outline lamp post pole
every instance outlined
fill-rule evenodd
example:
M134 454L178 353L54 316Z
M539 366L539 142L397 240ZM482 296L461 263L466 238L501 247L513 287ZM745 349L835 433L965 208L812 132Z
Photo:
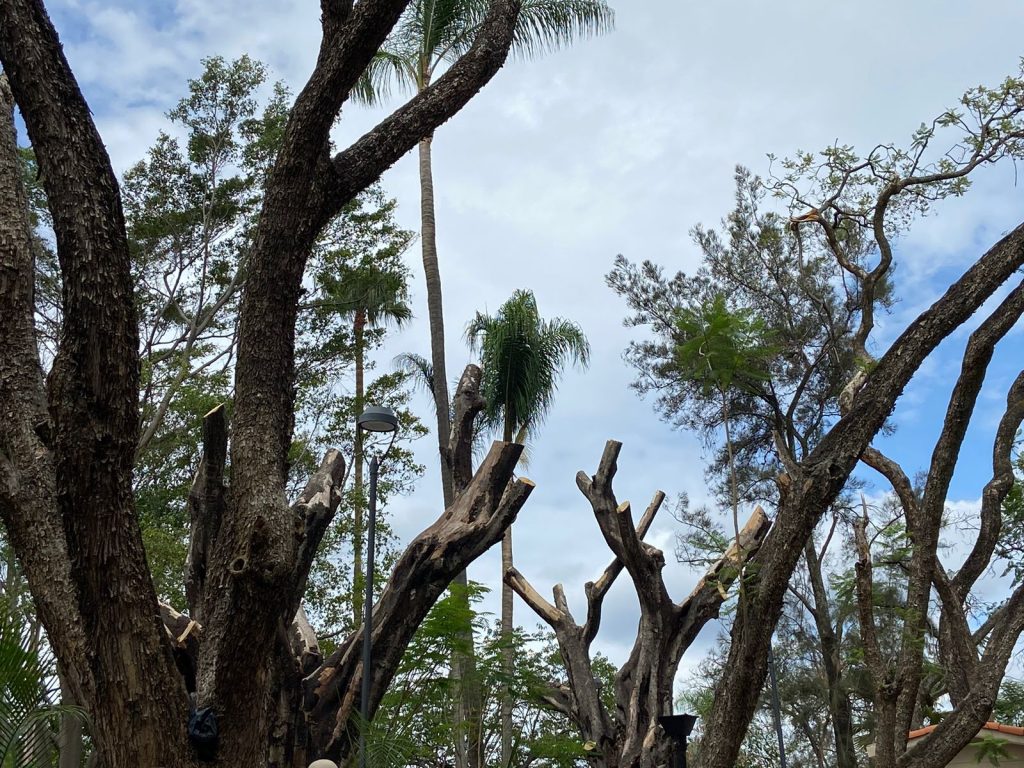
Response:
M360 768L366 768L367 763L365 730L369 727L369 707L371 675L372 645L372 619L376 513L377 497L377 485L379 466L378 458L374 455L370 462L368 520L367 531L368 535L366 565L364 611L363 670L361 694L361 705L362 727L360 731Z
M367 768L366 732L370 722L370 694L371 688L373 587L378 473L380 464L394 443L398 427L398 419L391 409L380 407L368 407L356 420L357 429L377 433L390 433L391 439L387 448L379 457L374 453L370 464L367 536L363 639L363 655L360 703L361 723L359 735L359 768Z

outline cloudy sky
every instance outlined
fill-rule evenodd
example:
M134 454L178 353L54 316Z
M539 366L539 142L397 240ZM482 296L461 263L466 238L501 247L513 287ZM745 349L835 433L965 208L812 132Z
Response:
M996 83L1019 68L1024 4L1008 0L973 3L933 0L844 3L653 0L624 0L616 4L616 32L538 60L510 62L467 108L437 133L434 149L439 247L449 339L448 368L454 377L469 359L460 331L476 310L494 311L515 288L533 289L543 314L579 321L594 348L590 371L567 373L553 411L535 445L529 476L539 485L515 527L517 565L543 594L562 581L578 614L582 609L582 583L597 576L610 558L574 479L577 469L594 470L606 438L623 441L617 495L642 508L656 489L705 499L702 446L693 436L673 431L627 388L633 376L620 357L633 332L620 326L625 306L603 283L615 254L654 259L670 270L694 268L698 254L687 233L697 223L715 224L731 206L733 168L738 163L764 174L769 153L782 156L840 141L865 149L884 141L905 142L915 127L954 104L968 86ZM317 0L162 0L139 4L120 0L50 0L49 7L118 170L141 158L204 56L249 54L269 65L274 75L298 90L311 70L319 38ZM897 292L904 301L881 325L878 339L889 340L997 237L1020 222L1024 196L1011 163L986 170L966 198L941 205L898 244ZM940 349L905 395L894 417L901 428L886 446L912 472L928 464L920 447L936 434L966 332ZM1007 339L990 377L950 499L971 509L985 480L993 426L1022 348L1019 329ZM440 491L430 438L418 445L428 471L415 495L393 505L396 528L407 539L439 513ZM628 583L609 596L601 648L621 660L636 629ZM385 349L382 365L400 351L428 352L425 299L417 250L412 250L414 323ZM382 178L387 192L400 201L399 220L410 229L418 228L418 187L415 159L407 156ZM348 107L335 136L342 145L369 128L382 114ZM697 576L670 562L665 574L673 594L683 597ZM494 551L473 566L470 577L496 585L499 564ZM648 539L672 552L673 522L666 514ZM517 618L532 626L534 617L520 604ZM425 416L431 407L425 397L417 402Z

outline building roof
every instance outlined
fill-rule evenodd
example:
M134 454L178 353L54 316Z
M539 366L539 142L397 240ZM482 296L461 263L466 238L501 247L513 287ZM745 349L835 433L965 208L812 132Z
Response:
M1006 725L997 723L993 721L989 721L982 726L982 730L992 731L1019 737L1024 737L1024 727ZM925 736L935 730L936 725L930 725L925 727L911 731L908 735L909 740Z

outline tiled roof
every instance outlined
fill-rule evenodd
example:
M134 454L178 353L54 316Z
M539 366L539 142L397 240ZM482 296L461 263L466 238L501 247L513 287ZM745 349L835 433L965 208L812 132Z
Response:
M994 731L1016 736L1024 736L1024 728L1015 726L1005 725L991 721L984 724L983 730ZM931 725L910 732L908 736L910 740L924 736L932 732L937 726Z

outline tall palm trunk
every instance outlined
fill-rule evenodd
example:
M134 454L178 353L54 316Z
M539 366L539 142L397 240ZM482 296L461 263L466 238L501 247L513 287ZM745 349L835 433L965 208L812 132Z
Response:
M353 549L353 572L351 601L355 626L359 627L363 614L363 586L364 582L363 565L364 498L363 491L363 467L364 463L363 434L361 429L356 428L354 436L353 453L353 529L352 533ZM354 335L355 377L355 389L354 410L357 416L362 413L364 406L364 343L366 319L366 312L364 308L358 308L355 313L353 327Z
M445 342L441 282L437 253L435 210L431 158L432 136L427 136L419 142L419 166L421 190L421 244L427 296L433 375L433 389L444 503L446 508L453 503L455 495L451 467L445 459L450 433L450 406L445 359ZM456 682L457 694L455 721L457 768L482 768L482 735L480 727L481 694L475 672L475 652L471 623L461 629L468 653L456 652L452 660L452 675ZM463 569L453 581L465 597L467 612L469 616L468 574Z
M421 191L421 239L424 274L426 284L433 378L433 392L437 424L437 438L441 455L446 451L450 430L450 407L445 358L445 342L441 282L437 253L435 212L431 157L432 137L426 137L419 142L419 164ZM441 461L442 486L446 508L453 502L454 496L451 469L446 461Z
M512 638L514 617L513 612L513 592L504 579L504 574L513 566L512 529L510 525L504 532L501 547L501 576L502 580L501 603L501 622L500 631L503 644L502 655L502 669L506 682L503 688L501 702L501 768L508 768L511 764L513 728L513 702L508 682L513 672L513 657ZM514 427L511 417L511 412L507 410L504 429L503 440L507 442L513 441Z

